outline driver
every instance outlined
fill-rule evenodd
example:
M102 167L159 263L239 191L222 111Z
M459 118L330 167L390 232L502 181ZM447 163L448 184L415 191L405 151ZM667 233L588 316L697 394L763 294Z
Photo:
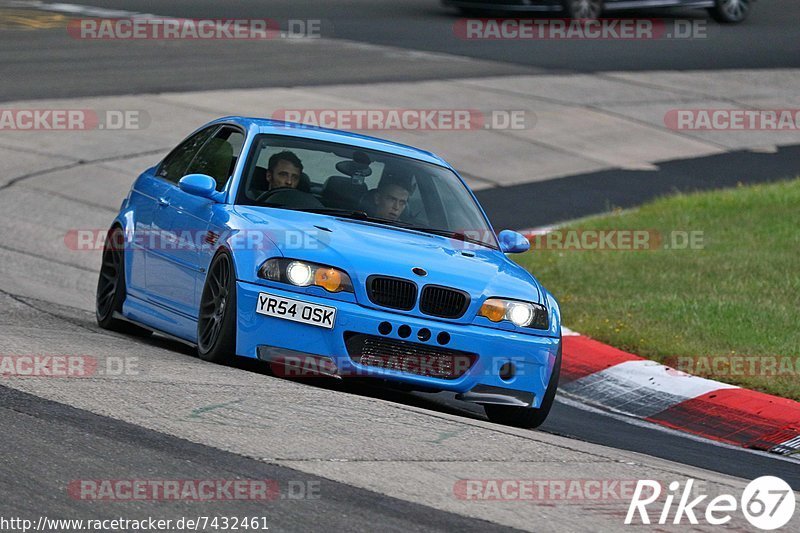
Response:
M301 160L292 152L287 150L275 154L270 157L266 174L267 184L270 190L281 188L297 188L299 184L303 168Z
M373 204L370 215L374 217L395 221L400 218L407 206L411 191L405 185L398 181L392 181L382 180L373 197Z

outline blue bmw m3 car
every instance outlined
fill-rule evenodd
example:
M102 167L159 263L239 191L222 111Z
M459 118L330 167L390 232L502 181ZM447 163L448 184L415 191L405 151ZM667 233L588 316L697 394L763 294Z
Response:
M458 399L483 405L489 420L521 427L536 427L545 421L555 397L561 363L560 309L554 297L532 276L505 255L527 251L530 242L509 229L496 234L472 192L448 163L431 153L399 144L356 134L264 119L225 117L203 126L136 179L106 237L96 299L96 319L102 328L141 334L157 331L195 345L201 359L224 364L237 356L263 360L286 376L311 374L369 379L408 390L455 392Z

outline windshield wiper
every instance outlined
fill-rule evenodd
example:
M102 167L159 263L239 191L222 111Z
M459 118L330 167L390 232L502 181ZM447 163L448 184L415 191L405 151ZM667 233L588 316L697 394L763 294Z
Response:
M428 233L450 238L464 242L480 245L492 248L496 247L481 240L471 237L463 233L455 231L437 228L433 228L421 226L406 221L398 220L393 220L371 217L370 220L379 221L386 224L421 232Z
M286 209L297 211L329 215L362 220L381 220L383 219L372 218L364 211L339 208L320 207L318 208L289 208Z
M473 244L475 244L491 248L496 248L496 247L486 242L469 236L463 233L454 231L435 228L418 227L414 226L409 226L410 229L414 229L421 232L431 233L437 235Z
M318 208L286 208L291 210L336 216L344 218L349 218L371 222L381 223L406 228L416 228L413 224L397 220L392 220L379 217L371 216L366 212L362 210L358 210L339 208L320 207Z

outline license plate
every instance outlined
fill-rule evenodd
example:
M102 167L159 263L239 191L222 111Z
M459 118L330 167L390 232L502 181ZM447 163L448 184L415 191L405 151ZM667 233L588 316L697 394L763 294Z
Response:
M314 304L293 299L263 293L259 293L256 311L261 314L330 329L334 326L336 308Z

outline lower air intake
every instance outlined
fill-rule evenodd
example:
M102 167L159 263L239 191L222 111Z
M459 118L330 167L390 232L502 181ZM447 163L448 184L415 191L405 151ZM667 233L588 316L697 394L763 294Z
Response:
M362 365L418 375L443 379L457 379L466 373L477 359L477 354L417 343L363 334L347 333L345 339L348 354L354 362Z

